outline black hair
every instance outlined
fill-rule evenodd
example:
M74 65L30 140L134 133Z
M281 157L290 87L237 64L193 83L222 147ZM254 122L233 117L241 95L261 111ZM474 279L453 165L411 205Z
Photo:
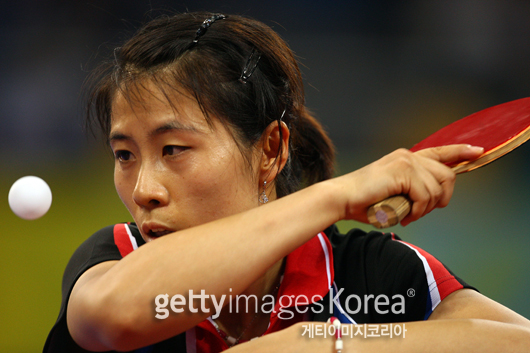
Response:
M115 50L114 57L101 68L89 96L87 108L87 124L91 126L95 123L108 138L110 132L112 117L112 105L118 91L127 92L148 78L160 87L183 90L197 100L208 122L215 117L231 130L238 145L251 148L258 142L267 126L274 121L283 121L290 129L289 157L284 168L276 178L276 191L279 198L303 187L329 178L333 175L334 159L334 147L320 124L306 108L301 74L293 54L283 39L271 28L260 22L246 17L234 15L222 16L205 12L197 12L158 17L145 25L128 41ZM242 74L253 53L259 56L259 60L254 59L252 76L241 81ZM210 21L199 36L197 30L205 27L205 21L215 17L215 21Z

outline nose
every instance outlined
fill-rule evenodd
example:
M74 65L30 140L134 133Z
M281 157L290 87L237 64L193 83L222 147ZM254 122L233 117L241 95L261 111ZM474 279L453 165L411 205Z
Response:
M169 197L168 191L164 185L163 180L163 174L161 171L157 171L155 167L151 166L145 166L140 170L133 193L133 199L135 203L142 207L150 209L167 205Z

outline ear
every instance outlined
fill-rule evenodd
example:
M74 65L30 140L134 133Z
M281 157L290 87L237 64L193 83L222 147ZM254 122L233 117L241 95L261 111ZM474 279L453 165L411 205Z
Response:
M286 124L283 122L274 121L265 129L261 137L262 151L262 155L260 161L259 181L261 186L265 180L269 184L274 180L284 167L289 156L289 144L290 132Z

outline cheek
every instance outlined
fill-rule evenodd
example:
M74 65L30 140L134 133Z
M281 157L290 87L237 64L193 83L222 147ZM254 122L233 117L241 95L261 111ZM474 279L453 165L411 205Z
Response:
M211 218L215 218L226 216L244 211L258 205L257 192L253 176L248 166L241 156L232 154L228 155L221 155L217 154L216 163L213 163L206 168L203 163L202 168L197 168L190 179L186 181L190 188L190 201L200 207L203 214L209 213Z
M133 203L132 196L133 189L124 177L123 174L116 170L114 172L114 182L116 191L119 197L131 214L134 201Z

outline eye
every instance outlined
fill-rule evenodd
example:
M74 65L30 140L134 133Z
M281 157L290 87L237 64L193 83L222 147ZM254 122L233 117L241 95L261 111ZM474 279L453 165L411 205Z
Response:
M163 154L164 156L167 155L172 156L180 154L182 152L187 149L187 147L172 145L167 145L169 146L164 146L163 150Z
M128 151L124 150L119 150L114 153L115 159L119 161L120 162L125 162L130 161L132 157L132 153Z

